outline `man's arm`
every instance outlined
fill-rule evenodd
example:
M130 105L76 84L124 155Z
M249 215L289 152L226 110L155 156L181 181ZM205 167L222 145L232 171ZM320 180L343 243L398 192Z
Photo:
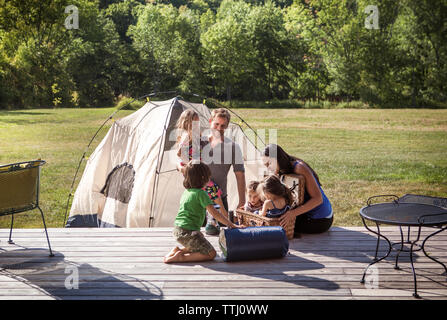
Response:
M245 203L245 195L246 187L245 176L245 172L243 171L236 171L233 173L235 173L237 184L239 198L239 202L237 208L243 208Z

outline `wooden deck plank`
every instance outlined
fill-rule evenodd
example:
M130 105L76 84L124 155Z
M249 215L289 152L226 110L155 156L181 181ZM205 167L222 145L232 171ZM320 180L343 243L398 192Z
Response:
M329 276L310 280L308 278L296 279L288 281L250 280L245 281L227 280L215 280L214 282L200 281L177 281L173 280L159 281L152 281L137 279L117 280L119 279L110 280L110 279L90 281L84 281L79 284L84 289L90 288L115 289L131 287L145 289L149 287L155 287L164 289L187 288L200 290L204 288L216 288L214 287L239 289L244 288L279 288L283 289L310 288L328 289L327 283L329 280L333 281L337 281L337 286L330 289L338 288L345 289L365 289L365 286L360 283L357 279L343 279L340 277ZM36 286L50 289L65 288L64 281L44 281L40 279L32 282L28 281L1 281L2 289L21 289ZM401 279L388 277L382 287L389 289L408 289L407 283ZM437 282L427 279L422 279L418 283L418 288L425 289L439 289L446 290L447 286L441 282Z
M160 259L167 251L162 251L154 252L154 250L149 251L104 251L100 252L88 251L69 251L68 250L61 252L55 252L55 256L64 257L68 260L71 259L75 259L78 261L82 261L83 259L90 260L92 256L97 257L96 261L108 261L111 259L118 261L126 260L131 261L140 261L153 262L160 261ZM329 252L326 254L321 254L311 251L293 251L293 256L284 258L288 261L299 261L300 259L309 259L315 262L317 259L332 258L337 258L341 260L349 260L353 259L356 261L371 260L374 255L374 250L362 252L353 251L345 252L341 251L333 252ZM44 259L46 249L42 248L42 249L31 250L36 252L21 252L20 258L27 258ZM10 250L0 251L3 259L6 261L9 259L16 259L17 255L17 250L14 250ZM429 250L432 255L439 258L442 261L447 261L447 252L433 252ZM408 261L408 254L402 253L401 256L402 260ZM422 254L415 255L416 260L424 258ZM385 254L385 251L379 251L379 256ZM390 257L394 257L393 253Z
M219 256L213 262L165 265L161 259L170 248L176 244L171 235L172 228L104 229L89 228L55 229L48 230L55 257L49 259L45 234L42 229L13 229L14 244L8 244L9 229L0 229L0 299L208 299L270 299L412 299L413 280L408 253L402 253L398 263L403 270L394 270L394 252L383 262L378 263L379 284L377 289L369 289L359 282L364 270L375 253L376 238L363 227L334 227L329 232L319 235L306 235L290 241L289 255L282 259L226 263ZM428 299L447 299L447 278L440 265L427 258L420 251L415 253L415 264L420 295ZM447 264L447 233L439 235L427 242L426 249L429 253ZM66 268L77 268L79 279L79 289L68 290L64 285L69 273ZM400 240L399 228L392 227L381 227L381 231L394 242ZM219 254L218 237L207 237ZM378 256L384 255L388 246L382 239ZM425 237L436 230L424 228L421 234Z
M311 261L317 263L333 263L347 261L364 264L370 262L374 255L373 254L360 256L338 256L308 255L298 254L300 255L285 258L281 266L301 264L305 261ZM150 264L161 263L162 259L162 254L151 256L146 256L142 255L136 256L130 256L122 255L119 253L111 253L106 256L99 256L95 257L95 262L98 263L130 264L128 263L145 264ZM9 265L17 263L47 263L48 261L46 257L38 256L34 255L30 256L23 255L19 257L10 250L11 256L5 255L7 254L2 255L2 261L0 265ZM94 253L86 255L57 255L66 259L64 260L74 260L78 263L89 263L94 255ZM421 254L413 258L416 263L439 266ZM409 262L409 257L402 255L399 259L400 262ZM438 259L447 263L447 256L436 255ZM263 265L271 265L275 262L267 261ZM23 261L25 258L30 259L30 262ZM217 258L216 261L219 261L223 259ZM392 255L391 258L385 261L391 261Z

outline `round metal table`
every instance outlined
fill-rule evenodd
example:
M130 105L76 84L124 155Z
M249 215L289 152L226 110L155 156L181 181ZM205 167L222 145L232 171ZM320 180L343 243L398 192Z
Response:
M438 206L428 204L399 202L397 196L391 196L396 198L391 202L371 204L371 200L380 196L375 196L368 199L367 205L360 210L360 215L366 229L378 236L377 240L375 256L374 260L366 267L362 278L361 283L365 283L365 276L368 268L376 263L381 261L388 257L392 249L398 250L396 257L395 264L395 269L399 269L398 262L399 256L402 251L406 251L410 253L410 261L413 273L414 281L414 290L413 297L420 298L417 292L417 283L416 274L413 262L413 251L423 250L425 256L443 266L447 275L447 267L443 263L428 255L425 250L425 245L426 241L435 235L447 229L447 210ZM380 232L380 224L394 225L399 226L401 237L401 241L397 243L393 243ZM381 237L386 240L389 246L387 254L377 260L380 239ZM416 244L420 239L422 227L428 227L440 229L428 235L423 241L421 245ZM417 237L414 241L410 241L410 227L418 227ZM368 227L365 220L373 221L377 227L377 232ZM408 236L406 242L404 239L402 227L408 227ZM410 250L404 250L404 244L410 244ZM397 245L401 247L397 249L393 248ZM413 249L416 245L419 249Z

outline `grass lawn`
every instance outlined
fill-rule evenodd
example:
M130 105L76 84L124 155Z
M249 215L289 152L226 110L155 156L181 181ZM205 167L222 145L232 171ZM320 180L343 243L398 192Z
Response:
M370 196L382 194L395 194L400 196L406 193L413 193L447 197L447 110L414 109L255 109L234 109L241 116L255 129L277 129L278 143L288 152L308 162L319 175L323 188L333 204L335 225L344 226L362 225L358 212ZM109 109L51 109L0 111L0 164L4 164L40 158L48 162L42 169L40 202L49 227L63 227L66 201L78 162L89 141L100 125L114 110ZM14 225L18 228L42 227L40 215L37 210L16 215ZM87 153L91 153L110 127L110 123L101 132ZM0 217L0 228L9 228L10 216ZM132 111L119 111L120 118ZM82 175L83 167L77 177Z

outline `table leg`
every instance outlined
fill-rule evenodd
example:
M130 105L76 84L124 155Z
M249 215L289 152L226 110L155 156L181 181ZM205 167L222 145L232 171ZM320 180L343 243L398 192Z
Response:
M411 242L410 253L410 260L413 274L414 280L414 291L413 296L416 298L420 298L420 297L417 292L417 281L416 274L413 261L413 247L415 243L419 241L420 237L421 230L421 226L419 226L418 231L417 239L416 240Z
M396 255L395 265L394 269L399 270L400 270L399 266L398 265L398 260L399 256L403 249L404 238L403 235L402 227L400 226L399 226L401 237L401 246Z
M377 256L380 242L380 236L378 236L377 239L376 247L375 256L374 260L377 260ZM380 233L380 231L379 224L376 224L377 228L377 233L381 234Z
M392 247L391 243L388 238L381 234L380 231L378 223L376 223L376 227L377 226L379 232L376 232L369 228L366 223L364 219L362 217L362 221L366 229L375 234L379 237L377 238L383 237L387 242L389 246L388 252L387 252L385 256L381 257L380 259L376 259L376 258L365 268L361 281L360 281L362 284L365 283L365 279L366 273L369 267L375 264L388 257L391 251ZM377 255L378 247L378 243L377 241L376 252L376 257Z
M443 263L436 259L428 255L426 251L425 250L425 243L428 239L437 234L447 229L447 227L445 227L433 233L426 237L422 243L422 251L424 252L425 256L438 263L442 265L445 271L444 273L447 275L447 268L444 263Z

